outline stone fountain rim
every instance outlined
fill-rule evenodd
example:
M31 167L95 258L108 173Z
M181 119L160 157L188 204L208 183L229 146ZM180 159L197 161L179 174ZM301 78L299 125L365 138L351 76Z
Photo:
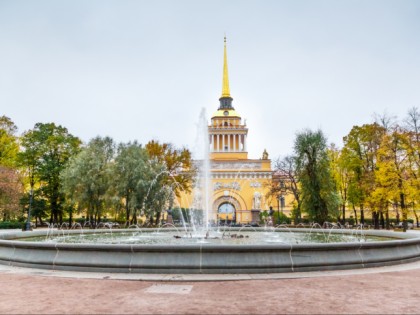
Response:
M399 264L420 260L420 238L416 235L385 231L363 231L364 235L392 237L392 240L354 243L296 244L231 245L211 244L148 245L144 244L81 244L47 243L20 241L19 237L41 236L50 233L61 235L63 231L41 231L8 233L0 235L0 264L11 266L73 271L162 274L234 274L277 273L303 271L314 271L352 269ZM362 232L357 230L342 230L332 229L326 233L344 233L351 234ZM91 230L90 233L107 233L109 229ZM309 232L309 229L293 229L297 232ZM313 232L326 231L312 228ZM278 231L290 231L289 227ZM69 233L81 233L80 229ZM239 227L230 231L239 231ZM159 229L150 229L147 231L156 231ZM248 230L258 230L252 227ZM133 232L133 228L126 231Z
M45 236L48 234L61 235L63 232L59 230L41 230L43 231L19 232L11 232L0 235L0 246L19 248L54 249L102 250L115 251L161 251L174 252L198 250L203 251L209 251L213 250L224 251L251 251L285 249L292 249L295 251L311 249L315 250L354 249L383 248L388 247L415 244L420 244L420 235L415 235L406 233L380 230L363 230L363 235L391 238L392 240L364 242L328 243L292 244L279 243L273 244L259 244L255 245L239 244L234 244L230 245L222 244L201 243L195 244L173 244L169 245L161 244L98 244L90 243L86 244L82 243L48 243L24 241L20 240L26 238L37 236ZM335 229L330 230L320 229L296 228L275 228L276 232L303 232L305 233L316 232L328 234L355 234L360 235L361 230ZM110 229L97 229L93 230L65 230L65 234L83 234L110 233ZM263 228L243 228L232 228L228 231L247 231L268 232ZM137 229L120 229L111 231L114 233L135 232ZM157 228L143 228L140 230L152 233L163 229ZM176 231L176 229L165 228L164 231Z

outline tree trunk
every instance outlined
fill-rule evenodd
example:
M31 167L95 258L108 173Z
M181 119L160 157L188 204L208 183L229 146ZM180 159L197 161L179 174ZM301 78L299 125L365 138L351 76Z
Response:
M358 220L357 213L354 203L352 206L353 208L355 219L355 224L357 225L358 224Z
M419 217L415 209L414 208L413 206L413 212L416 219L416 223L417 229L419 226Z
M130 211L129 206L130 194L127 190L125 198L125 203L126 219L126 225L129 225L130 219Z
M400 214L398 210L398 205L396 202L395 212L396 210L396 224L398 225L400 222Z
M374 226L374 229L379 230L380 226L379 228L379 213L376 211L372 211L372 218Z
M405 203L405 195L404 193L400 193L400 197L401 209L403 221L403 231L406 232L408 227L407 222L407 213ZM402 186L402 183L401 184Z
M383 211L380 211L380 221L382 229L385 229L385 221L383 213Z
M69 229L72 225L72 212L74 211L70 210L69 213Z
M365 226L364 225L365 223L364 214L364 210L363 205L360 205L360 221L361 225Z
M131 224L137 224L137 209L134 209L134 211L132 215Z
M156 214L156 225L158 226L159 225L161 216L161 212L159 210Z
M342 208L342 225L346 224L345 223L345 212L346 208L345 203L343 203Z
M128 200L126 198L125 212L126 210L126 224L128 225L130 221L130 213Z
M386 229L389 230L390 228L389 214L389 210L387 208L386 213Z
M375 213L376 212L372 211L372 225L375 229L376 218L375 217Z

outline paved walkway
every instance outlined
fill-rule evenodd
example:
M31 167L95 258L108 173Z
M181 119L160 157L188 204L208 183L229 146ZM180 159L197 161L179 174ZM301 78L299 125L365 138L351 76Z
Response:
M0 314L190 314L420 314L420 262L410 264L361 270L290 274L270 275L258 275L255 280L235 280L228 276L225 281L214 281L210 278L203 277L197 281L172 275L172 279L177 281L138 280L139 278L122 275L61 272L52 272L21 268L12 268L4 266L0 269L0 280L2 291L0 295Z

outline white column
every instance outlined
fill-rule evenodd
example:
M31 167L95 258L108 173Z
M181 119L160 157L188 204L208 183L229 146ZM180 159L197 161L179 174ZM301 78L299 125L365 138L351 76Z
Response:
M224 151L225 147L225 136L226 135L222 134L222 151Z
M215 151L214 150L214 134L212 134L211 137L211 152Z
M220 134L218 134L217 137L217 143L216 152L219 152L220 142Z
M236 152L236 136L238 135L234 134L233 137L233 151Z
M244 151L248 150L247 149L247 144L246 143L247 137L246 133L244 136Z
M228 139L228 151L231 151L230 142L230 134L227 135Z

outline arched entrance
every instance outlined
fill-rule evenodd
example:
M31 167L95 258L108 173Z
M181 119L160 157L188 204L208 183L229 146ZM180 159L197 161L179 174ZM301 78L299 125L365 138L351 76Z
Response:
M228 224L234 223L236 222L236 218L235 214L236 210L234 205L232 203L228 202L223 202L223 203L219 205L217 214L218 218L218 222Z

